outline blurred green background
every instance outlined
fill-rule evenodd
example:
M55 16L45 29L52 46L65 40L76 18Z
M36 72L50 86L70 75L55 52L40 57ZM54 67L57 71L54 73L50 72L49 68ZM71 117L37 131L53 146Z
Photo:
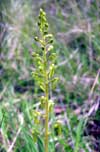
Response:
M8 147L15 136L21 122L21 118L24 119L24 126L18 138L14 147L14 151L19 152L35 152L34 147L31 131L33 126L32 119L30 114L30 110L35 107L37 107L38 97L43 93L41 91L32 77L31 73L34 66L34 60L32 57L32 52L36 51L39 48L33 38L38 34L37 20L40 8L42 8L46 11L49 24L49 28L50 32L54 35L54 51L57 55L57 62L56 60L57 68L56 74L60 80L55 91L51 92L52 98L55 99L55 110L54 108L55 115L59 113L61 117L60 119L65 123L65 117L64 113L67 113L70 121L71 130L70 131L67 125L64 126L65 130L62 130L66 132L67 136L64 136L64 140L58 140L62 146L61 145L60 151L57 150L57 145L56 148L57 152L61 152L69 150L69 152L74 150L70 145L68 139L72 137L78 140L78 145L80 150L82 149L89 152L88 147L86 144L87 140L91 148L92 146L91 150L98 147L92 145L93 141L92 141L91 137L87 137L87 138L83 140L84 136L79 135L80 139L79 140L77 135L80 131L81 122L80 124L80 118L83 118L85 113L90 110L91 106L95 103L97 98L99 98L100 87L99 83L100 81L99 77L97 82L91 96L91 91L92 87L98 72L100 68L100 36L100 0L31 0L0 0L0 119L2 131L0 134L1 149L3 148L2 152L7 151ZM90 119L100 122L99 105L95 111L95 115L89 118ZM96 142L94 145L100 145L100 137L97 144ZM51 144L53 148L52 152L55 151L55 146ZM90 95L92 98L89 103L88 99ZM78 132L74 128L80 129ZM77 149L77 143L76 145L76 151ZM40 149L39 152L43 152ZM38 145L42 143L40 142Z

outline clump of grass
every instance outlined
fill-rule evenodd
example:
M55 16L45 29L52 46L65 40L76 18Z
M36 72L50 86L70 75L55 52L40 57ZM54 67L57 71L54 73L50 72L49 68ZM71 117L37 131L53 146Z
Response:
M34 52L33 55L35 65L35 69L32 73L33 77L44 93L44 96L41 96L40 103L43 108L45 111L44 117L45 119L45 134L44 145L45 152L48 152L48 146L49 140L48 142L49 136L49 130L48 126L49 118L49 113L52 108L51 108L54 104L52 100L50 99L49 98L50 94L49 93L50 87L55 88L56 84L58 80L58 78L54 76L55 71L56 67L55 63L56 53L53 53L53 35L49 33L48 27L49 27L46 17L46 13L41 9L40 8L40 13L38 17L38 23L39 33L40 33L39 37L35 37L35 39L40 45L40 51ZM37 119L36 116L38 117L40 115L38 111L35 111L35 120ZM35 121L35 123L40 123L36 121Z

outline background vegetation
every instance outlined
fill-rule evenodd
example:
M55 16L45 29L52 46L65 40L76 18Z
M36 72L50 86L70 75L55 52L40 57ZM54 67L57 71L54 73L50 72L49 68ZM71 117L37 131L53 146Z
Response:
M36 1L30 0L0 0L0 152L43 152L43 139L40 133L37 132L33 120L33 115L31 111L39 108L38 99L37 97L41 96L42 92L38 87L31 74L34 66L33 63L32 52L36 51L38 47L34 39L38 32L37 25L37 18L40 8L42 8L46 11L49 24L50 24L50 32L55 36L54 45L54 51L57 55L57 69L56 74L60 80L55 90L50 92L51 96L55 103L54 109L54 113L52 113L52 118L49 123L49 126L58 122L52 129L49 141L49 151L52 152L100 152L100 80L99 76L100 70L100 40L99 42L100 34L100 0L46 0L42 1L40 0ZM43 129L43 126L38 125L42 133ZM34 129L36 133L32 133Z

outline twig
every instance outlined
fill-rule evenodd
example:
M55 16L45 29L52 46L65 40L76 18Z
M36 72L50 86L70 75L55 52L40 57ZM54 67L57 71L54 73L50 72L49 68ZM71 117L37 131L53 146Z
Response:
M0 128L0 132L2 140L3 145L7 151L8 148L8 143L5 138L2 128Z
M21 131L22 127L20 127L17 132L15 137L14 138L14 139L7 152L12 152L12 150L18 137Z
M23 117L20 113L18 116L19 116L20 124L20 126L17 132L15 137L14 138L12 143L8 149L7 152L14 152L12 150L15 144L18 137L20 133L24 122Z
M96 77L93 84L89 94L89 102L91 98L95 87L98 81L99 76L100 72L100 68L97 73Z

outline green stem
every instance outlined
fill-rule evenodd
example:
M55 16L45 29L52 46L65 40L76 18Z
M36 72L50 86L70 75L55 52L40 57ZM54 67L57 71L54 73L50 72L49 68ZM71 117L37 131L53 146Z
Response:
M45 152L48 152L48 129L49 115L49 108L48 104L49 96L48 84L48 80L47 67L47 61L48 63L46 53L46 48L44 52L45 62L44 61L45 65L45 95L46 99L45 104Z
M45 119L45 152L48 152L48 124L49 118L48 105L48 84L46 84L46 90L45 94L46 96L45 109L45 116L46 114Z

